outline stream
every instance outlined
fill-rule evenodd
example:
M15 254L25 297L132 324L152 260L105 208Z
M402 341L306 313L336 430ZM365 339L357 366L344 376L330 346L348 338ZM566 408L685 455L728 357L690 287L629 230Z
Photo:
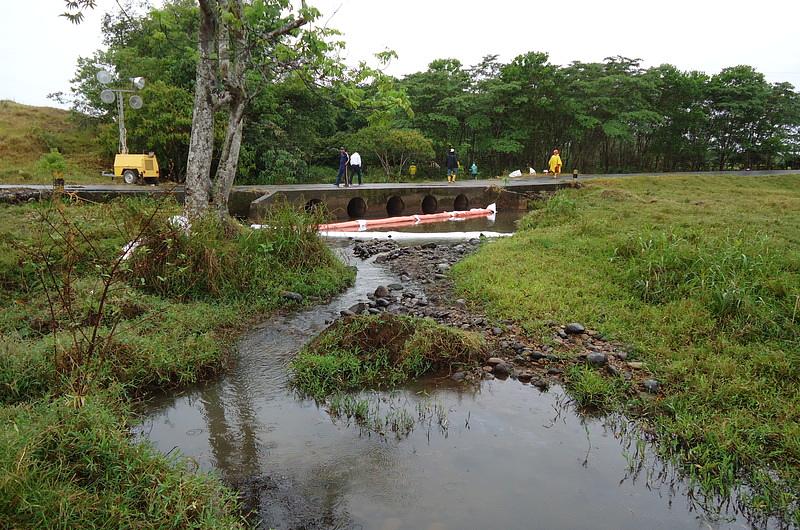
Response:
M687 485L642 442L624 417L586 417L577 413L563 389L555 386L544 392L513 379L484 381L475 385L459 384L447 379L428 379L395 391L361 393L382 410L410 410L417 423L407 436L371 432L332 416L313 401L300 398L288 385L288 365L295 353L339 315L339 311L363 300L379 286L400 281L389 270L369 260L354 259L347 242L331 242L346 261L358 267L356 284L331 302L296 313L275 316L250 331L240 341L235 365L217 381L151 399L135 432L165 454L176 450L244 492L246 506L257 510L260 527L280 529L316 528L403 529L578 529L706 529L751 528L746 521L731 511L703 510ZM422 414L422 410L436 410L436 420ZM476 224L463 230L484 230Z

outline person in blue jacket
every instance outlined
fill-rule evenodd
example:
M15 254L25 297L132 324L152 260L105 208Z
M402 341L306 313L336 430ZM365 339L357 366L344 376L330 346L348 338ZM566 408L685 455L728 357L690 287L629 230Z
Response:
M335 183L335 186L339 187L343 176L345 177L345 186L349 185L347 177L347 168L349 161L349 155L346 150L345 147L341 147L339 157L339 168Z

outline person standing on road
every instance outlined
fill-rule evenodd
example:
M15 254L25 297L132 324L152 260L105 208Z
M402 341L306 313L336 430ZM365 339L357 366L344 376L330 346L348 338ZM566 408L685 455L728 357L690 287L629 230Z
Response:
M473 178L473 179L477 180L478 172L478 168L477 163L473 161L472 165L470 167L470 173Z
M458 162L456 154L455 149L451 147L447 155L445 163L447 175L448 182L455 182L458 166Z
M345 185L349 187L349 182L347 176L347 167L349 160L349 155L344 147L340 147L339 158L339 168L338 173L336 179L335 186L339 187L343 176L345 181Z
M356 151L351 154L349 160L351 172L351 181L353 181L353 185L355 185L355 177L357 174L358 180L358 186L362 185L362 170L361 163L362 165L360 154Z
M549 171L553 174L553 178L557 179L560 175L562 166L562 161L560 157L558 149L554 149L553 153L549 160Z

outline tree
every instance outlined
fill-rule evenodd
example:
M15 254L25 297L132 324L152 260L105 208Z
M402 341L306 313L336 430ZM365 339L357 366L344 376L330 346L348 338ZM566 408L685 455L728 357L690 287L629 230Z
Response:
M360 150L375 158L380 164L387 176L400 175L408 163L415 160L426 161L434 158L434 151L432 142L418 131L409 129L400 129L383 126L370 126L362 129L350 136L346 143L354 150Z

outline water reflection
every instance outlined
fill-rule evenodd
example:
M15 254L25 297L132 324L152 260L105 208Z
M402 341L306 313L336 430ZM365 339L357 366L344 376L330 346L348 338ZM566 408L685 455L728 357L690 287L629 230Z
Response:
M296 351L342 309L360 300L377 285L397 281L371 263L360 264L356 286L331 304L293 315L274 317L242 340L237 364L221 381L152 400L139 432L165 453L175 447L196 460L202 469L214 471L249 494L251 505L260 509L263 527L292 528L458 529L463 528L688 528L748 528L747 524L736 518L716 520L697 510L689 488L644 445L634 444L628 424L620 418L593 418L576 415L563 391L556 387L545 393L514 381L488 381L479 386L456 385L446 380L431 380L399 391L367 394L385 410L403 406L414 412L420 404L436 402L447 411L447 430L438 430L436 424L420 425L403 440L364 431L346 421L335 420L312 401L300 399L288 388L286 366Z

